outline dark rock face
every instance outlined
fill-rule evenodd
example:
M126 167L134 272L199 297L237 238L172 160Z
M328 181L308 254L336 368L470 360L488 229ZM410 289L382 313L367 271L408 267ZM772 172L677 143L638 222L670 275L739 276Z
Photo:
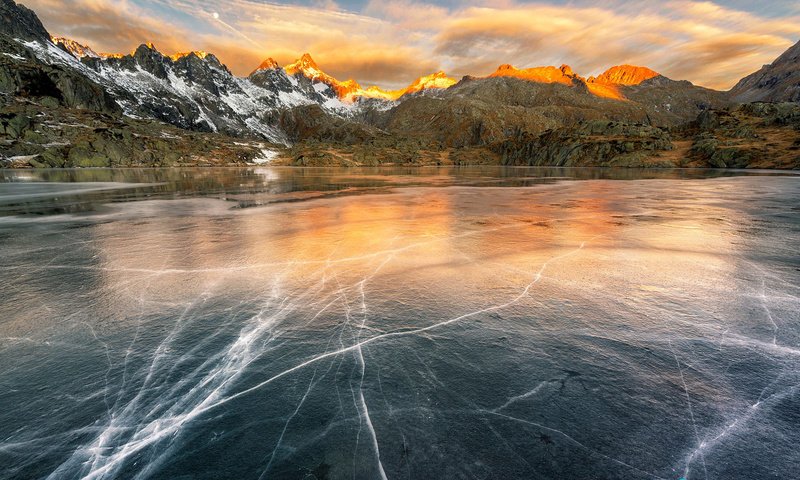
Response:
M287 75L279 67L275 66L276 67L260 69L252 72L248 78L253 84L262 88L269 88L288 93L293 91L294 86Z
M176 60L173 64L176 75L188 81L201 87L212 95L218 96L225 93L224 89L226 85L226 78L233 77L231 73L214 55L208 55L202 58L196 53L192 52Z
M623 166L628 167L645 166L644 160L660 151L670 150L673 148L670 136L665 129L650 126L606 121L583 122L573 127L550 130L536 136L524 133L516 137L500 143L497 148L502 157L502 164L509 165L554 166ZM657 166L650 162L646 162L646 166Z
M5 54L0 56L0 92L10 95L38 100L44 104L86 109L112 114L119 114L122 110L103 87L76 71L57 65L51 65L39 60L31 49L19 43L18 39L38 42L42 44L49 42L50 37L34 12L21 5L16 4L13 0L0 0L0 51Z
M101 86L76 72L56 65L48 65L38 60L30 50L4 35L0 34L0 51L12 54L0 56L0 92L26 98L50 99L42 101L62 105L66 107L87 109L112 114L118 114L122 112L117 104Z
M800 102L800 41L770 64L766 65L756 72L744 78L737 83L730 92L733 100L740 103L753 102Z
M29 41L48 41L50 36L34 12L21 4L17 4L12 0L0 0L0 32L5 34L13 38Z
M141 44L130 57L123 57L123 65L130 70L134 70L138 64L144 71L151 73L156 77L162 79L168 79L166 67L167 58L163 55L151 44Z
M378 130L363 124L339 118L328 114L318 105L313 104L293 108L282 112L279 118L279 125L283 131L291 132L291 140L295 142L308 141L348 144L365 142L372 139L378 135Z
M127 113L132 113L138 116L154 118L185 129L207 132L216 131L227 134L246 136L259 136L259 132L255 132L248 126L247 119L260 116L258 111L236 111L224 98L230 95L245 95L235 77L215 56L192 52L173 59L162 54L152 44L143 44L133 54L105 59L82 57L81 63L95 72L110 92L124 106Z

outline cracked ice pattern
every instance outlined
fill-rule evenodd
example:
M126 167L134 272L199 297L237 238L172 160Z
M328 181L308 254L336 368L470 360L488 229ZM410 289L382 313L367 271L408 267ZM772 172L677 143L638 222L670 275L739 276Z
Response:
M469 178L438 173L410 180L406 175L344 181L338 171L307 186L309 171L264 169L255 173L264 183L242 190L255 171L227 171L237 178L209 189L205 171L184 171L192 180L165 188L161 178L137 178L150 186L131 190L114 177L95 184L0 184L0 211L32 211L63 214L0 219L0 266L3 272L0 331L0 477L5 478L465 478L614 478L715 479L791 478L796 472L800 434L800 225L800 176L755 176L699 179L597 180L519 184L539 170L486 171ZM172 187L185 193L171 201Z

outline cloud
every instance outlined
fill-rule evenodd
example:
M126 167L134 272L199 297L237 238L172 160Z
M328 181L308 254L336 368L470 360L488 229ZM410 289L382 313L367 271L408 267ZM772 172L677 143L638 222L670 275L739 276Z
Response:
M728 88L743 76L771 61L791 45L800 30L800 18L762 18L750 13L732 10L710 2L686 1L669 2L662 5L638 3L635 10L629 3L607 2L602 8L577 4L558 6L543 4L520 5L507 3L503 8L471 7L456 12L444 22L436 36L435 53L441 57L449 59L455 74L478 65L487 65L495 58L521 66L558 65L566 62L583 75L596 74L610 66L625 63L649 66L672 78L685 79L713 88Z
M380 0L370 0L364 10L365 14L388 20L395 26L401 28L415 31L422 30L437 30L441 24L441 19L445 18L449 15L449 11L445 7L404 0L388 2Z
M81 42L88 43L100 51L115 52L126 52L147 41L154 41L160 48L179 49L185 44L180 35L164 27L163 23L134 8L126 0L113 3L95 0L26 0L27 5L35 11L51 34L68 37Z
M418 77L444 67L453 76L488 74L503 62L522 67L568 64L583 75L597 74L611 65L626 63L646 65L670 77L716 88L728 88L743 76L772 61L798 39L800 13L781 16L751 13L707 1L675 0L660 3L623 0L573 0L565 5L542 1L521 4L512 0L479 0L447 6L410 0L393 2L369 1L360 12L347 12L333 0L312 1L310 5L281 5L250 0L26 0L53 34L71 37L101 51L126 52L149 40L166 53L199 49L213 52L236 73L245 75L269 55L285 65L306 51L312 54L321 68L342 79L353 77L363 84L377 84L395 89Z
M130 52L143 42L151 41L163 52L169 54L179 51L204 50L215 53L231 70L240 75L247 75L269 55L282 64L289 63L308 51L327 72L342 79L355 78L364 84L379 84L393 88L404 86L412 79L439 69L438 62L425 57L425 52L412 45L405 46L392 25L378 18L342 11L334 2L324 2L324 8L267 4L242 0L215 2L200 0L149 0L147 9L127 1L103 0L28 0L29 6L35 10L52 34L69 37L104 52Z

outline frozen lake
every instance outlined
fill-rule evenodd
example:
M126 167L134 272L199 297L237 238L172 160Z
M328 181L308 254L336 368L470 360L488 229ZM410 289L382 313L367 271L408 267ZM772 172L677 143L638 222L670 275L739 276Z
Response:
M544 479L790 479L798 476L800 445L800 175L759 172L594 170L516 168L340 169L251 168L235 169L0 171L0 478L309 479L539 478Z

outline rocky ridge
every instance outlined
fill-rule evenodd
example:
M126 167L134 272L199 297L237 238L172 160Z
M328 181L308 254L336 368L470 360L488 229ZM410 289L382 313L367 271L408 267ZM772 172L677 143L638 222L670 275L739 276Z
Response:
M744 78L737 83L730 92L733 101L740 103L755 102L800 102L800 41L778 57L773 63L764 66L756 72Z
M14 39L20 39L24 41L45 41L49 40L50 36L38 17L34 12L23 5L18 5L12 0L0 0L0 25L4 34Z

